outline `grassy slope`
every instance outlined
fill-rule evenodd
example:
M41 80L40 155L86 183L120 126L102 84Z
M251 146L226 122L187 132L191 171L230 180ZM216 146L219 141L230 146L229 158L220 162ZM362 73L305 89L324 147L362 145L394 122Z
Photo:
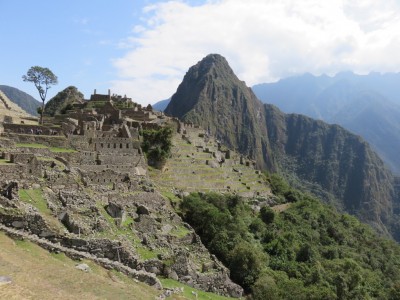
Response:
M91 272L85 273L75 268L77 262L70 259L63 254L52 254L30 242L24 241L15 241L0 231L0 276L7 276L12 278L12 284L0 285L0 299L38 299L42 300L51 299L138 299L142 300L155 299L161 292L141 283L137 283L119 272L106 270L90 261L82 261L90 266ZM225 297L200 291L170 279L161 279L163 286L169 288L183 288L183 294L175 294L167 298L179 300L190 299L215 300L232 299Z
M75 268L76 262L66 257L62 254L51 254L38 246L29 242L23 241L15 241L0 232L0 243L1 247L0 256L0 276L10 276L12 279L12 283L0 287L0 299L154 299L160 292L146 285L140 283L136 283L127 277L113 271L109 271L96 265L91 262L86 261L93 271L89 273L85 273Z

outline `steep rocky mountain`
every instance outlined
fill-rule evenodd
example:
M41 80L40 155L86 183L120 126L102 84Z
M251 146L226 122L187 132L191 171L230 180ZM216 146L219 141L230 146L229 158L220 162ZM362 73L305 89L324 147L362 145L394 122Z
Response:
M258 98L264 102L274 104L287 113L300 113L332 123L340 124L347 129L364 137L379 154L395 173L400 174L400 159L396 150L400 144L400 74L383 74L373 73L363 76L348 72L344 72L333 77L323 76L314 76L310 74L284 79L274 83L255 85L253 89Z
M284 114L277 108L271 105L265 105L265 120L267 124L269 139L276 158L277 167L291 177L292 182L300 181L300 185L306 184L314 192L321 188L333 195L335 199L340 199L340 205L347 211L373 223L375 227L383 229L383 223L388 224L392 215L393 176L385 167L382 161L378 156L361 137L352 134L338 125L332 125L297 114ZM330 195L319 194L324 198Z
M84 95L80 92L79 92L77 88L73 86L69 86L60 92L48 101L45 106L45 114L52 116L56 114L65 113L66 110L71 109L74 103L83 103L84 99Z
M0 89L9 99L31 115L36 116L38 115L37 110L37 108L41 106L41 102L40 102L28 94L20 90L10 86L4 85L0 85Z
M192 122L201 126L220 139L227 145L256 160L258 166L274 171L280 171L292 182L332 201L346 210L360 217L382 231L386 231L384 224L388 224L392 214L393 177L381 160L363 139L336 125L331 125L300 115L283 113L277 108L271 105L263 105L246 85L236 77L226 60L221 55L211 54L189 69L165 111L166 113L179 118L186 122Z
M200 125L222 141L229 147L255 159L259 166L272 168L274 164L271 160L269 147L267 139L267 129L265 125L263 114L264 108L262 104L256 97L250 88L237 78L224 57L216 54L211 54L189 69L164 113L180 118L184 121Z

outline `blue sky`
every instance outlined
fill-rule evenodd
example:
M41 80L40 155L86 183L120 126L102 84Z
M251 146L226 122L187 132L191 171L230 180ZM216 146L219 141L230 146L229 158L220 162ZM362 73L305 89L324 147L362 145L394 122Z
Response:
M88 98L95 87L104 94L111 87L110 80L117 77L117 71L111 64L112 59L122 56L125 50L118 46L121 41L131 34L135 24L139 24L143 6L151 3L151 1L103 0L87 0L83 1L73 0L40 0L36 1L16 0L0 0L0 29L2 40L0 51L0 80L1 84L11 85L29 93L37 99L37 92L31 83L22 82L21 76L33 65L48 67L59 77L59 84L49 89L49 98L62 89L70 85L76 85Z
M318 75L324 73L332 75L342 70L352 70L358 73L379 72L400 72L400 1L394 0L246 0L214 0L182 1L129 0L0 0L0 35L2 40L0 48L0 84L13 86L39 98L33 84L22 81L21 77L32 66L37 65L50 68L59 78L59 84L49 90L48 100L67 86L74 85L88 98L95 88L100 93L107 93L109 87L113 93L124 94L143 104L152 103L169 97L175 92L187 69L209 53L219 53L226 57L238 77L251 85L263 82L270 82L285 77L308 72Z

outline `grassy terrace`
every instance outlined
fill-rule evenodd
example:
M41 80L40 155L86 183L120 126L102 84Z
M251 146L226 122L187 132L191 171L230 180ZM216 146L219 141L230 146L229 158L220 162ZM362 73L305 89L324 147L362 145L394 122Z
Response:
M227 192L230 186L230 191L234 191L244 195L254 194L256 193L265 194L270 192L269 186L265 184L264 178L254 169L238 164L240 156L235 153L231 153L232 158L220 167L216 162L211 153L202 151L207 148L212 152L217 150L217 145L211 141L205 144L203 138L197 136L199 132L194 131L189 133L191 144L181 139L180 135L173 136L173 143L172 156L167 162L165 170L162 172L158 170L150 170L149 174L155 181L163 193L169 193L173 187L189 192L198 191L209 192L207 191L223 192ZM196 145L203 145L203 148L197 148ZM205 164L207 160L211 161L209 165Z
M47 205L47 201L44 199L43 194L41 189L19 189L18 193L20 200L30 204L37 208L43 217L54 230L61 232L64 228L58 220L53 216L51 211Z
M0 158L0 165L11 164L13 164L9 162L11 161L4 159Z
M70 153L77 152L76 150L69 148L51 147L42 144L36 143L17 143L16 145L17 147L26 148L44 149L48 149L52 152L57 153Z
M19 189L18 193L21 200L25 202L29 203L35 206L41 213L46 215L51 214L51 210L47 207L47 203L43 197L42 192L40 189Z

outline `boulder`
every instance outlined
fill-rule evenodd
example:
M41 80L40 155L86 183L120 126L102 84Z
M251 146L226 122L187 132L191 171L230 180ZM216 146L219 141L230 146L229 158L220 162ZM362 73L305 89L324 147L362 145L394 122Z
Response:
M25 221L14 221L11 223L12 227L19 229L23 228L29 224Z
M0 276L0 287L1 285L10 284L12 281L11 277L7 276Z
M87 264L84 263L76 265L76 269L86 272L90 272L91 270L89 266Z
M107 212L111 217L116 218L124 219L125 217L125 210L119 205L112 202L110 202L105 208Z

